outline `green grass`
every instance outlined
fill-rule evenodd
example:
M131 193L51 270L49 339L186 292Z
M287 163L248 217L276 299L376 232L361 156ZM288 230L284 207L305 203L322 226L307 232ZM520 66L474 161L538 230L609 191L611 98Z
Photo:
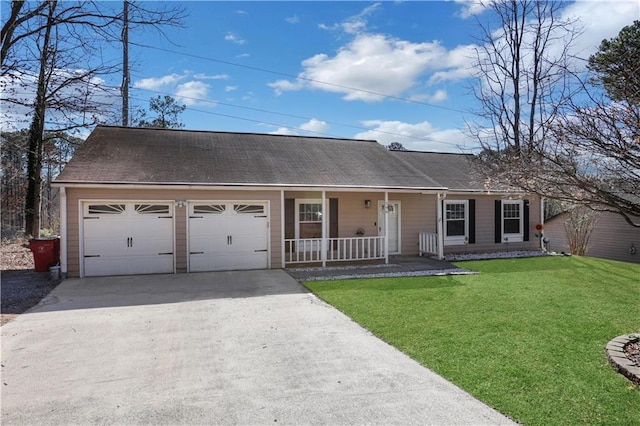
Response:
M459 266L481 273L469 276L418 277L309 282L305 284L316 294L345 313L383 339L516 421L529 425L592 424L640 425L640 390L614 371L606 360L604 347L611 338L640 330L640 265L577 257L545 257L537 258L459 262Z

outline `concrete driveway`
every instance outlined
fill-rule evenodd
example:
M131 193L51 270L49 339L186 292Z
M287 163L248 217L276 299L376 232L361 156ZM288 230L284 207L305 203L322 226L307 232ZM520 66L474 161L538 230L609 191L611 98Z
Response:
M509 420L375 337L335 309L319 300L281 270L124 277L92 278L65 281L34 309L2 327L2 424L371 424L510 424Z

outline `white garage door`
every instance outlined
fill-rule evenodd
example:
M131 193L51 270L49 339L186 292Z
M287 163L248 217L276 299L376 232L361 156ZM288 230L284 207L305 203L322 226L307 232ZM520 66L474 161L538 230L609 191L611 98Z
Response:
M189 205L189 270L193 272L198 271L238 270L243 269L264 269L268 267L268 220L266 212L266 204L260 203L224 202L204 203L196 202Z
M90 276L174 273L173 236L173 209L171 203L127 202L90 202L83 205L83 242L84 276Z

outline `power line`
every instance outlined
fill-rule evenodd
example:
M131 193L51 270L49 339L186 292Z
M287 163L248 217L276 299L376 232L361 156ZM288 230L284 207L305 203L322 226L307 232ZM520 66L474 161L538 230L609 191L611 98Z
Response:
M214 62L237 67L296 79L325 85L352 91L364 93L416 104L465 114L467 111L457 109L401 97L353 87L300 76L253 66L236 63L178 51L164 48L157 47L140 43L130 42L131 45L165 52L212 62Z
M322 120L328 124L388 135L421 142L431 142L458 147L461 144L443 141L427 137L421 138L359 126L336 122ZM313 120L315 117L302 116L250 107L216 101L185 96L179 96L182 98L194 101L220 105L236 108L293 118L304 120ZM245 118L227 114L218 113L187 107L186 110L207 114L242 120L251 122L302 131L333 137L341 137L343 136L334 135L324 132L319 132L307 130L292 126L281 124L266 122L258 120ZM139 90L162 95L170 95L163 92L138 88ZM131 98L140 101L147 101L139 98Z

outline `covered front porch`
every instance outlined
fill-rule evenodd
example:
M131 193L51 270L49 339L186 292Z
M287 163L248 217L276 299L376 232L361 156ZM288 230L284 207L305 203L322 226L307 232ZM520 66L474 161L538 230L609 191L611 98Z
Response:
M371 264L389 264L389 256L402 255L423 255L443 257L438 229L442 224L441 194L406 190L382 191L344 190L319 191L283 191L282 199L284 239L282 243L283 268L291 268L301 266L335 266L360 263Z

